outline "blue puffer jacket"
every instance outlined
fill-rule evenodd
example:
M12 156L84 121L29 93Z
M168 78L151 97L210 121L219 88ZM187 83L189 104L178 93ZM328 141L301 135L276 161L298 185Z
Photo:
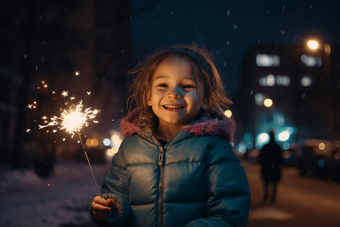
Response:
M233 149L228 141L233 136L234 122L228 118L221 115L216 118L206 114L200 119L184 127L163 148L150 130L142 130L139 126L139 116L137 111L133 111L127 117L122 120L121 131L127 136L122 143L118 152L112 159L112 166L105 178L102 188L102 194L113 195L122 202L124 211L122 217L113 216L105 223L97 223L104 226L137 226L141 227L162 226L247 226L250 202L250 191L245 171Z

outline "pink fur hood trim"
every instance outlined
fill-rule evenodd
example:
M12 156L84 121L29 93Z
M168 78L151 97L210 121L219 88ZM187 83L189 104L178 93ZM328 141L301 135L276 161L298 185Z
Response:
M195 121L188 125L183 126L182 130L193 134L194 137L205 135L217 135L222 137L229 142L233 141L234 132L236 127L236 125L233 119L229 118L222 114L218 114L215 118L208 114L204 114L200 119ZM121 126L121 133L126 137L130 136L135 133L139 133L143 131L139 126L140 120L140 112L136 109L135 109L122 119L120 126Z

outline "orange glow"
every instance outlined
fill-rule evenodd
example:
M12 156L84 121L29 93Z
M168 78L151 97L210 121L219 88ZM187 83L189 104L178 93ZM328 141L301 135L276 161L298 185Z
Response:
M108 157L112 157L113 156L118 152L118 148L114 147L110 148L112 149L107 149L106 154Z
M324 143L320 143L319 145L319 149L322 150L326 149L325 148L325 144Z
M318 42L315 41L315 40L311 40L307 42L308 47L314 50L318 48L319 45Z
M273 105L273 101L270 99L265 99L263 103L266 107L271 107Z
M98 144L98 139L96 138L88 138L86 141L86 145L89 147L96 147Z
M227 116L229 119L232 115L232 111L231 110L227 110L224 112L225 116Z

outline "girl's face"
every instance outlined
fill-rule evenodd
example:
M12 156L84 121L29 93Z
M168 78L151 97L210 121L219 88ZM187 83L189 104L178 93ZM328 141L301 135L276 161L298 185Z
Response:
M174 126L180 127L191 122L198 113L201 108L206 109L209 107L202 102L203 98L203 89L199 87L196 81L192 67L188 62L179 57L171 56L160 62L153 75L151 87L151 93L147 104L152 107L154 113L159 119L159 128Z

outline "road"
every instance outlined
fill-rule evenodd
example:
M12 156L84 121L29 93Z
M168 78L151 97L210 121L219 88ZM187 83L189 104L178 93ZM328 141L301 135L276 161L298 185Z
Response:
M304 178L300 177L296 168L283 168L282 173L282 179L278 185L277 200L275 204L271 204L270 201L263 202L263 183L260 177L260 167L258 164L243 162L245 167L251 191L252 197L251 209L249 216L248 227L284 227L299 227L303 226L314 227L318 227L322 226L329 227L340 227L340 183L337 183L325 180L308 177Z
M44 227L96 227L90 219L88 209L89 201L97 194L97 190L88 167L86 163L64 163L57 166L54 176L48 179L40 179L31 171L17 171L0 175L0 226L13 227L29 226ZM249 217L248 227L299 227L303 226L314 227L340 227L340 183L328 182L324 180L309 178L301 178L296 168L283 168L283 177L278 186L278 195L276 203L262 202L263 186L260 177L260 167L256 163L242 162L246 169L252 195L252 202ZM99 185L110 166L106 164L105 166L97 165L93 166Z

